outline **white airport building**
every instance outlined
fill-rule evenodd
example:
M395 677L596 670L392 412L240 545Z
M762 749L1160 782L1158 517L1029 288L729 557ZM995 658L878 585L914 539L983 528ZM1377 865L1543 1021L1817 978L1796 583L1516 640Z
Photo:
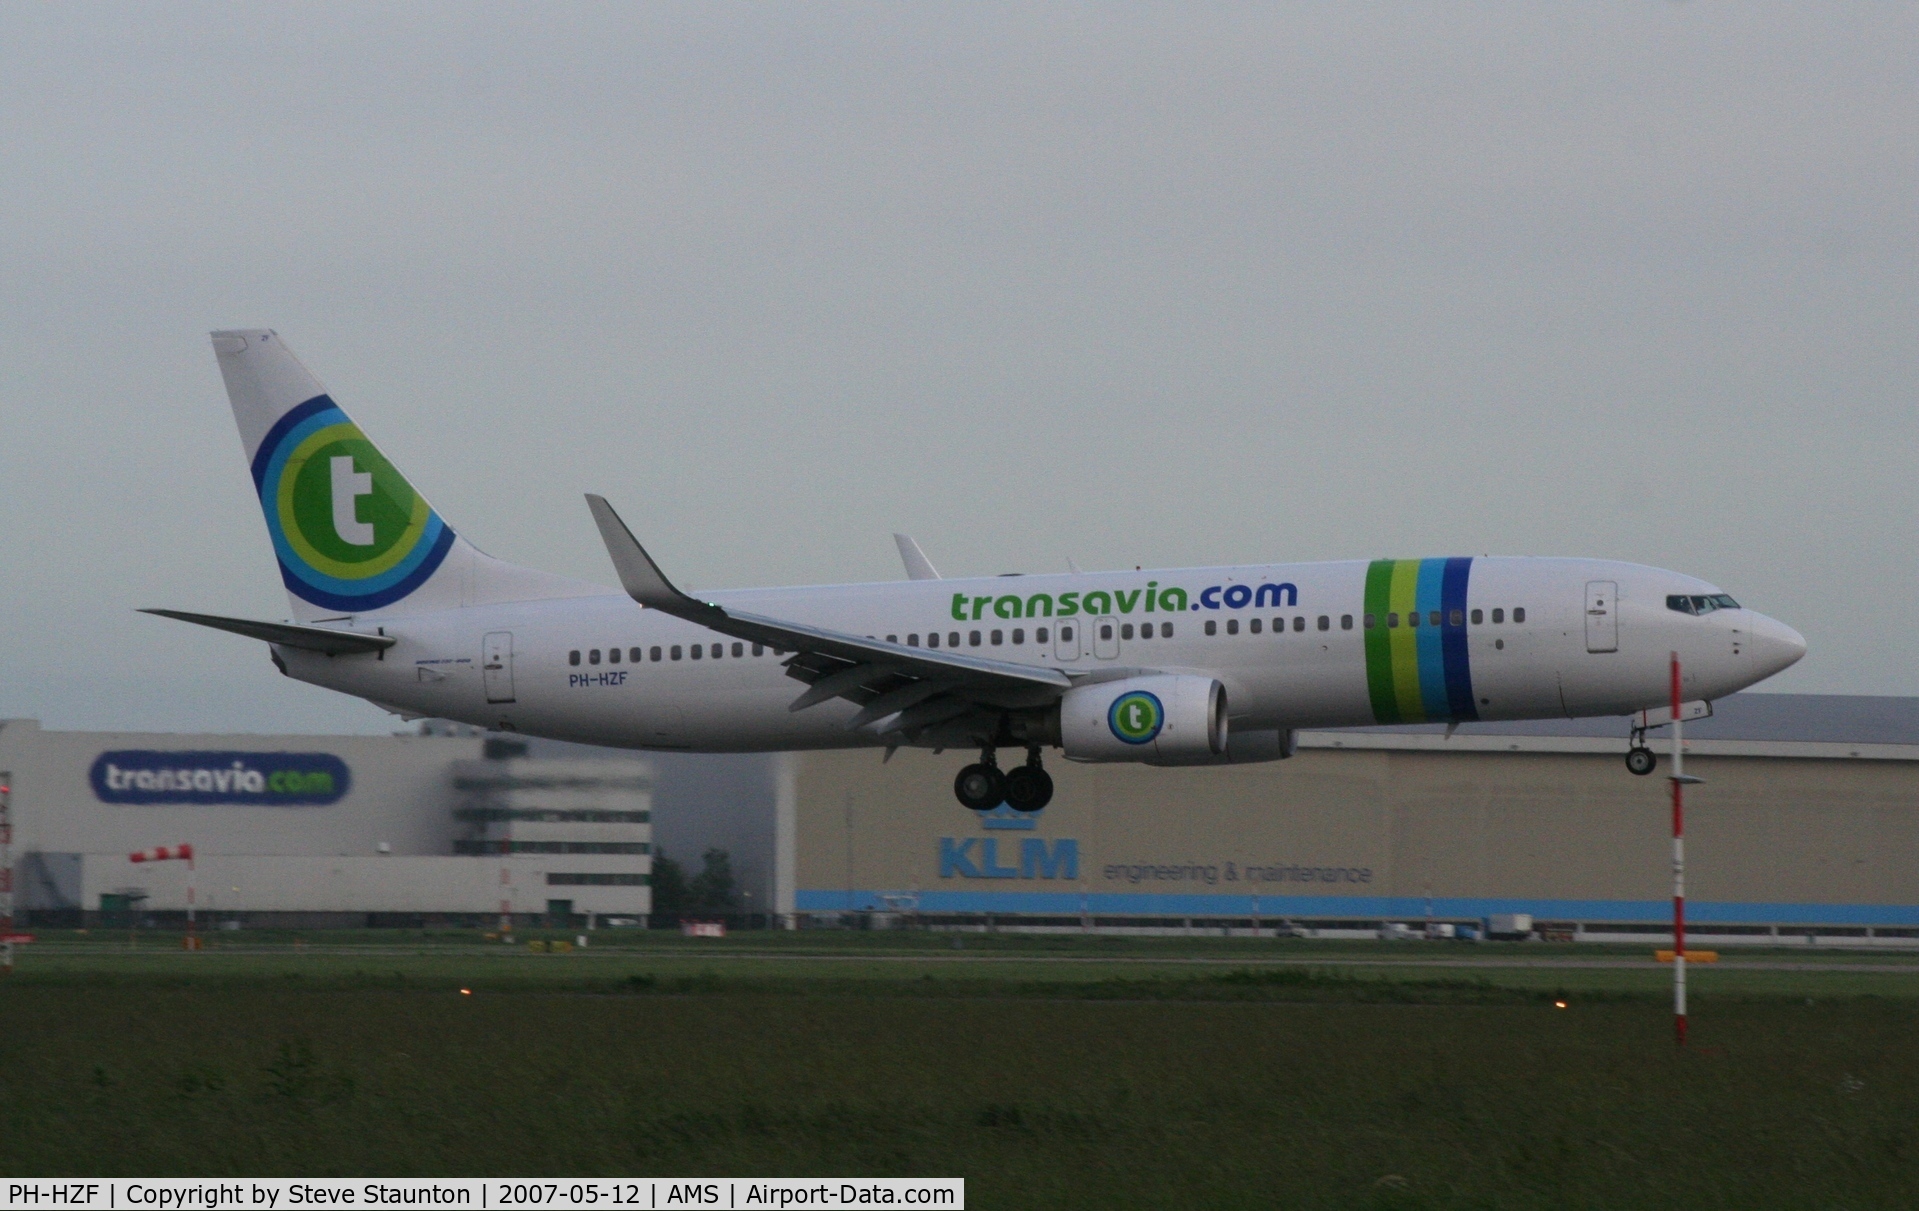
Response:
M1670 919L1670 820L1663 741L1658 775L1636 778L1624 768L1625 719L1301 731L1292 759L1219 768L1162 769L1049 761L1059 792L1042 813L972 813L952 802L951 777L968 754L865 750L763 755L641 754L513 736L458 734L349 737L79 733L44 730L31 720L0 723L0 776L12 785L13 863L21 908L45 923L135 912L172 920L185 909L188 872L183 862L130 863L131 851L192 843L196 899L203 915L261 925L492 923L503 910L520 920L642 919L653 911L649 880L662 842L691 871L706 847L727 849L740 876L738 913L791 925L915 923L956 928L1359 932L1527 914L1547 933L1610 940L1661 935ZM1714 717L1688 724L1688 772L1706 780L1688 794L1690 916L1701 935L1729 940L1919 945L1919 699L1744 693L1716 703Z
M586 917L643 920L650 911L652 771L638 756L575 760L529 760L518 740L474 735L290 736L64 732L43 729L33 720L0 721L0 783L10 787L11 858L17 911L28 920L78 922L97 913L155 918L185 914L190 887L201 918L264 925L390 924L544 920L568 925ZM132 861L133 853L191 845L194 860Z

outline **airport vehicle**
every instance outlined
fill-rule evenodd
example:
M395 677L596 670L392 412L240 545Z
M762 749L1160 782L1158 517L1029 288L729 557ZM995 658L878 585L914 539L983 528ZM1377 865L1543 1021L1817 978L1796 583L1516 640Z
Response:
M1656 764L1642 737L1669 696L1669 652L1682 656L1686 699L1701 705L1774 675L1804 655L1802 636L1696 578L1651 567L1592 559L1454 557L942 579L911 539L898 535L908 581L684 594L669 581L603 497L586 498L624 592L494 560L454 533L270 329L214 332L213 341L294 616L283 623L157 609L150 612L264 640L286 676L365 698L406 717L444 717L494 729L628 748L711 751L917 746L979 752L955 777L955 796L971 809L1039 810L1053 795L1041 758L1051 748L1076 761L1208 766L1287 757L1297 728L1640 714L1627 756L1641 775ZM1024 749L1024 763L1001 769L1000 748Z

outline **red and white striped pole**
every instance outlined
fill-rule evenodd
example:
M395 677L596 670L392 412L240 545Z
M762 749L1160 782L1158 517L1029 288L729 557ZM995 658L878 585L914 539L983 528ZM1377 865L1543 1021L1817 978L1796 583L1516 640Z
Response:
M1700 779L1686 776L1683 771L1682 702L1681 664L1677 652L1672 652L1671 657L1672 766L1670 778L1672 797L1672 838L1674 953L1674 1005L1676 1046L1686 1045L1688 1020L1686 994L1686 969L1683 787Z

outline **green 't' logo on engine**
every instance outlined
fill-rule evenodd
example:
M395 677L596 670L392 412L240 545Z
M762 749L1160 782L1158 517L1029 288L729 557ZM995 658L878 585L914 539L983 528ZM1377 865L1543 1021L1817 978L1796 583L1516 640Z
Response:
M1131 691L1116 698L1109 709L1109 726L1114 735L1123 742L1136 745L1150 742L1159 734L1164 720L1163 706L1157 695L1144 691Z

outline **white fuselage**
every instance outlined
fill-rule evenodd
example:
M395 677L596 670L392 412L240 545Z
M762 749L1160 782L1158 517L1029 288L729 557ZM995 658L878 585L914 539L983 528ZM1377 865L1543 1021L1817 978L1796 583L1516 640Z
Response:
M1151 672L1203 672L1225 685L1233 730L1332 727L1400 722L1622 715L1669 701L1669 654L1682 660L1686 700L1715 699L1752 685L1798 660L1805 643L1791 628L1745 608L1723 608L1701 616L1669 609L1670 595L1714 595L1720 590L1692 577L1640 565L1581 559L1477 558L1445 611L1383 610L1368 581L1380 566L1363 561L942 580L720 592L705 595L723 607L915 646L932 646L1059 670L1075 681L1105 681ZM289 676L375 701L401 712L602 745L704 751L786 750L853 747L888 743L872 729L848 730L857 705L839 698L796 712L788 707L806 686L786 675L781 655L707 630L610 592L596 596L485 605L408 614L400 610L349 620L350 630L379 631L399 641L383 653L331 657L284 647L274 649Z

